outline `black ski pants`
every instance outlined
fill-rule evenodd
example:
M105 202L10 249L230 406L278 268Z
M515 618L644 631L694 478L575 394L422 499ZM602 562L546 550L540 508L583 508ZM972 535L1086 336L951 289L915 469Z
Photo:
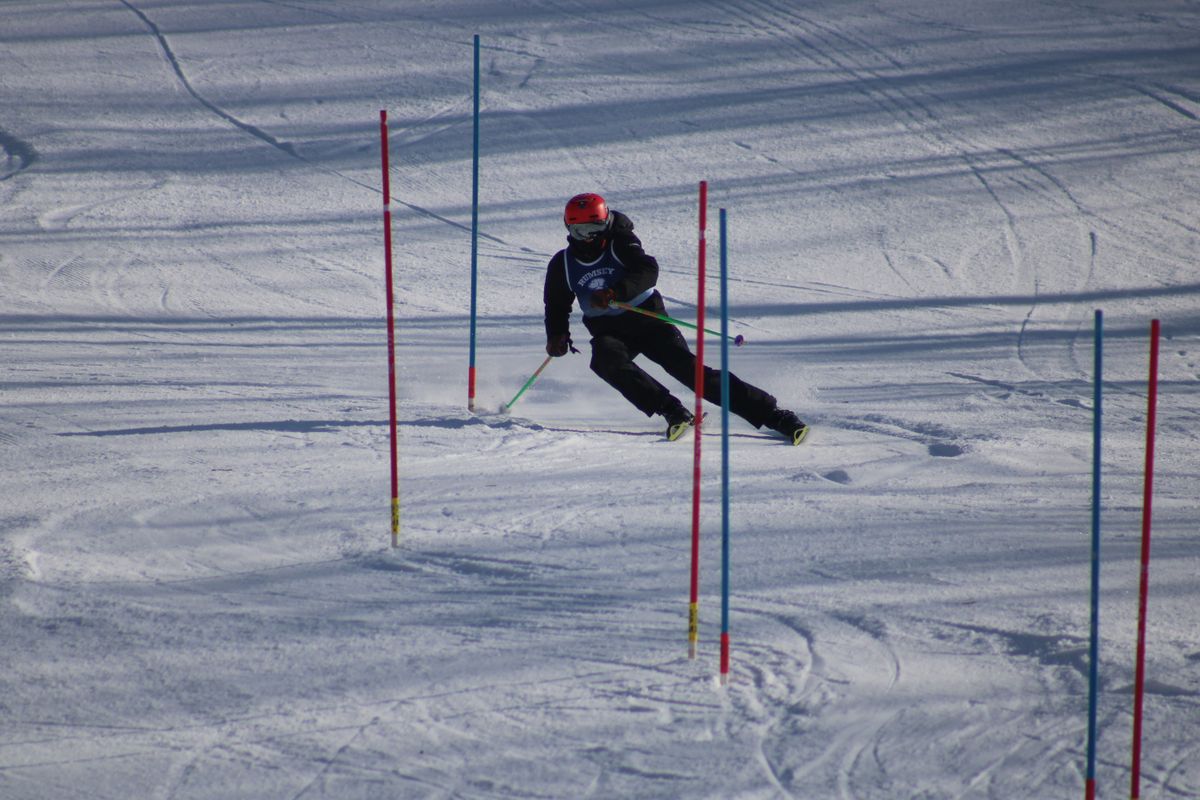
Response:
M593 336L590 368L647 416L663 412L679 402L668 389L634 362L637 356L644 355L685 386L694 388L696 359L679 330L672 324L631 312L620 315L586 318L584 323ZM757 428L762 427L777 408L777 398L729 373L730 410ZM706 365L704 373L704 399L717 405L721 403L721 372Z

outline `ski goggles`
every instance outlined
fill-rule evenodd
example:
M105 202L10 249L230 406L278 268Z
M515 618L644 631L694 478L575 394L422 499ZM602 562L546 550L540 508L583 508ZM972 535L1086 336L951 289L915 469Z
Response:
M567 227L570 238L582 241L589 241L607 229L609 221L605 221L568 224Z

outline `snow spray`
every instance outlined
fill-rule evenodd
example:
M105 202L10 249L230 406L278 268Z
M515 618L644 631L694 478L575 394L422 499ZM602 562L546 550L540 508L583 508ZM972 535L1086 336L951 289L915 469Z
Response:
M548 355L542 363L520 388L514 397L507 403L503 404L500 408L500 413L507 413L517 402L525 392L537 379L543 371L551 362L553 357Z

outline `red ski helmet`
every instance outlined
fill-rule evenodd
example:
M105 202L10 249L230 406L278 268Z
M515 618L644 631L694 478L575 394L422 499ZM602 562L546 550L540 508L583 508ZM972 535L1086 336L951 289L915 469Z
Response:
M608 228L610 215L606 202L599 194L585 193L574 196L567 202L564 213L564 223L571 237L581 241L589 241Z

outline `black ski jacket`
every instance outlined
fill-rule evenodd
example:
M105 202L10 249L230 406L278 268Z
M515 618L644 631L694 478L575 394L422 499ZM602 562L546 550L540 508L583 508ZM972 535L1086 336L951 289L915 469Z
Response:
M568 237L568 249L572 256L584 261L594 260L603 249L612 243L616 255L625 266L625 277L614 287L616 300L625 302L657 284L659 266L655 258L645 253L639 238L635 235L633 221L620 211L612 210L612 224L604 237L592 243L579 242ZM576 298L567 281L564 265L564 250L560 250L550 260L547 266L544 289L545 326L547 337L569 333L569 318ZM664 307L660 294L656 291L640 307L663 313ZM579 298L582 307L588 298ZM606 317L612 321L620 317Z

